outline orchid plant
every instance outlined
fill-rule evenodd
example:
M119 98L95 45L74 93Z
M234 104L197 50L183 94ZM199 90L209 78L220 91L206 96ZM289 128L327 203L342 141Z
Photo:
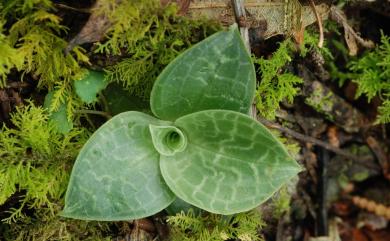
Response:
M139 112L131 111L118 114L105 123L91 136L80 152L73 168L65 199L65 207L61 216L87 220L125 220L141 218L152 215L168 207L177 197L190 204L210 212L226 215L250 210L265 201L285 183L297 174L301 168L289 155L283 145L261 124L247 115L254 97L256 78L253 64L235 25L226 30L216 33L181 54L163 70L154 84L150 101L151 109L155 117Z

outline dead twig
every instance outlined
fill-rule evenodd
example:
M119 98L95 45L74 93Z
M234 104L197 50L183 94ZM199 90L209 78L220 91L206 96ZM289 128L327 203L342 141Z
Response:
M317 186L317 201L318 205L317 210L317 235L322 236L328 236L328 206L327 202L328 178L328 169L330 157L329 152L323 148L319 150L318 157L318 176L319 178Z
M371 48L375 47L375 43L370 40L365 40L359 36L349 24L345 15L340 9L335 6L331 6L330 11L329 18L337 22L339 24L343 26L345 33L345 38L348 46L352 55L358 50L353 49L357 47L353 45L354 41L355 41L365 48Z
M111 119L112 117L109 113L101 111L91 110L76 110L75 113L84 114L88 114L99 115L104 117L108 119Z
M389 165L389 158L388 158L386 153L383 148L375 138L371 136L370 136L366 138L366 142L377 158L379 163L382 168L383 174L388 180L390 180Z
M266 126L270 128L276 129L297 139L305 142L309 142L322 147L330 151L343 156L352 160L362 161L363 160L367 161L372 159L372 157L370 156L366 156L360 157L336 147L335 147L328 143L317 139L297 132L288 128L282 126L276 123L270 121L263 118L257 117L258 121L259 121Z
M72 7L64 4L58 3L54 3L54 5L58 8L69 10L77 12L86 13L91 13L91 9L77 8Z
M317 20L318 25L319 29L319 38L318 47L321 48L323 47L324 40L324 36L323 29L322 19L318 12L316 8L316 6L313 0L309 0L310 4L311 7L314 13Z
M101 8L104 4L104 0L97 0L91 8L90 7L91 14L88 19L88 20L77 35L69 41L68 45L65 50L65 53L68 54L76 45L80 45L86 43L91 43L100 41L105 38L107 32L110 28L112 26L112 22L110 21L109 17L94 10ZM122 0L115 0L114 4L119 4Z
M245 46L250 54L251 50L250 47L249 34L249 27L244 24L242 24L242 22L246 23L246 11L244 5L244 1L242 0L232 0L233 7L236 20L236 21L240 28L240 32L245 44Z
M251 50L249 36L249 27L245 25L247 24L242 24L242 22L246 23L246 12L243 0L232 0L232 3L236 19L236 22L239 24L240 30L241 35L244 41L245 46L249 54L251 54ZM256 120L257 113L257 109L255 103L253 103L250 110L252 118Z
M14 89L19 88L23 88L28 87L31 85L27 82L10 82L4 87L7 88L16 88Z
M23 106L23 101L19 93L16 91L12 89L11 90L10 89L11 95L14 101L15 105L19 107Z

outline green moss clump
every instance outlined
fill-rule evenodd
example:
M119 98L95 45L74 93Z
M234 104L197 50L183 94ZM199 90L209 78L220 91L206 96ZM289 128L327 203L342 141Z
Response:
M352 61L349 67L353 74L353 81L357 84L358 88L356 94L356 98L362 95L366 96L369 101L376 96L378 96L383 100L382 104L379 108L379 114L377 120L378 123L390 123L390 48L390 37L386 36L383 33L381 39L381 44L372 51L368 52L360 58L354 61Z
M48 116L45 110L31 103L27 106L19 109L12 116L12 124L16 127L11 129L3 126L0 133L0 205L4 204L10 197L16 193L24 193L17 208L11 210L7 210L10 214L2 221L13 222L24 215L23 212L24 208L40 208L44 207L49 209L53 215L56 206L61 204L63 195L66 189L70 171L70 167L83 143L87 140L88 136L86 131L82 129L74 129L66 135L59 134L52 123L48 121Z
M286 40L281 43L279 47L270 59L258 58L254 58L254 63L258 65L257 71L261 76L261 80L257 88L256 95L256 105L261 115L268 119L274 119L276 112L280 107L280 102L287 100L288 102L292 102L294 98L298 93L299 90L298 85L303 82L302 79L284 70L286 64L292 61L291 54L292 56L292 44L290 40Z
M258 231L265 225L258 211L254 210L248 212L225 216L213 214L201 215L195 215L191 208L187 213L182 212L174 216L169 217L167 221L171 230L171 235L170 240L175 241L220 241L234 239L232 240L251 241L259 241L263 240L260 236Z
M27 106L19 108L12 116L11 120L14 128L10 129L3 125L0 131L0 206L10 202L14 202L9 209L3 210L0 228L0 239L7 240L104 240L109 223L87 222L64 219L58 216L63 206L63 197L67 187L72 164L76 157L80 148L88 138L89 133L82 129L74 129L65 135L58 133L55 127L48 119L47 111L31 103Z
M311 51L315 51L321 53L326 60L330 60L330 61L334 59L334 57L328 46L328 41L324 40L323 47L321 48L318 47L319 38L319 34L313 31L312 28L310 28L304 31L304 41L302 45L301 47L300 45L300 53L299 53L301 57L306 57L309 52ZM337 31L332 24L334 22L328 21L325 22L327 28L326 27L325 32L329 32L329 31L333 32ZM330 25L332 29L328 29Z
M276 219L280 219L282 216L290 211L290 207L291 195L289 194L286 186L283 186L278 192L277 194L273 196L272 201L273 213L273 217Z
M0 40L0 49L6 48L5 42L16 52L15 59L21 62L10 61L13 65L7 66L16 67L21 73L20 81L24 79L25 75L29 75L38 82L38 88L53 90L54 95L50 111L56 111L62 103L66 103L70 120L73 117L74 111L81 104L75 100L72 84L74 80L79 78L85 73L81 65L89 63L88 57L85 54L85 50L77 46L68 54L63 53L68 43L64 38L67 33L67 28L61 25L61 18L53 13L54 8L52 2L48 0L30 0L24 1L18 0L16 1L9 1L0 7L1 17L9 27L7 36L2 36L3 40ZM3 80L0 84L3 87L6 83L4 73ZM2 72L8 74L10 70L0 71L0 77ZM4 57L0 57L0 62L3 62ZM10 49L7 50L11 54Z
M161 8L159 1L151 0L139 0L137 1L123 1L120 3L113 3L109 1L99 10L109 17L113 24L108 33L109 39L105 42L99 45L97 52L114 55L120 55L124 57L119 63L106 67L107 79L110 82L117 82L124 86L131 93L148 100L154 81L165 66L169 64L176 56L184 50L220 29L218 24L207 21L191 20L176 15L177 9L176 5L171 4L164 8Z
M0 20L0 54L1 52L0 59L0 88L5 86L6 84L7 75L9 74L12 68L15 68L20 69L23 64L23 60L20 56L19 52L14 48L11 45L6 37L2 32L3 32L3 27L4 23Z
M59 241L57 240L66 241L84 240L93 241L108 241L113 239L110 236L110 227L111 223L94 222L90 222L75 220L70 220L62 218L58 216L53 216L47 208L42 208L35 211L33 215L23 217L18 219L18 222L13 224L0 226L0 240L25 241L46 241L51 240Z

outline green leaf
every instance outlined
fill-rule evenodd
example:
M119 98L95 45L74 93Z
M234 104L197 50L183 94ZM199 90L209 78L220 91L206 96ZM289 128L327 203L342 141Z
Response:
M157 126L150 124L149 127L151 134L153 143L156 150L162 155L171 156L178 152L182 152L186 148L187 140L184 134L177 128L173 126Z
M125 112L114 117L107 122L94 133L82 149L74 165L65 199L65 206L62 216L87 220L98 220L107 221L136 219L152 215L162 210L174 201L175 196L169 189L162 178L159 167L159 153L154 149L149 129L150 124L157 126L162 125L166 126L172 123L160 121L148 115L138 112Z
M262 125L244 114L225 110L206 110L181 117L173 123L186 135L188 142L185 150L177 153L173 156L167 156L161 155L160 164L162 174L167 184L176 195L188 203L211 212L227 215L252 209L266 200L284 184L297 174L302 168L291 158L281 143Z
M107 106L111 114L115 115L127 111L137 111L150 113L149 102L145 101L139 97L133 95L127 91L120 85L116 83L110 83L107 87L103 92L104 97L107 101Z
M107 84L104 78L104 74L101 72L90 70L88 70L88 73L86 73L83 79L78 80L74 81L75 90L77 94L81 99L83 101L88 104L93 103L97 98L97 94L106 87Z
M180 55L168 65L158 77L153 87L150 100L152 112L158 117L167 120L174 120L184 115L203 110L212 109L224 109L237 111L247 114L254 97L256 80L254 67L250 57L242 41L236 26L232 26L229 31L222 31L217 33L202 41Z
M175 215L182 212L187 213L191 210L197 215L200 215L202 212L202 210L188 203L177 197L176 197L175 201L168 206L165 210L168 214L169 215Z
M66 103L61 103L57 110L50 113L49 116L49 121L53 122L58 132L64 134L68 133L73 127L73 122L68 119L67 116L67 110ZM52 103L54 92L49 92L46 96L44 102L44 108L48 109L49 110Z

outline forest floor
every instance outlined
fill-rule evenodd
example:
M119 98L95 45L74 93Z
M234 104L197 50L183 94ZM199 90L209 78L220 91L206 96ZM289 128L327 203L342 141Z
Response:
M281 241L291 240L314 241L390 241L390 38L390 2L386 0L362 1L340 1L332 4L338 8L321 13L324 44L318 47L320 36L316 21L301 30L292 25L288 31L275 28L275 19L264 19L254 26L252 20L240 25L249 27L250 45L258 76L257 107L259 121L283 138L299 162L305 169L295 181L259 209L264 223L258 230L259 239ZM217 23L188 23L170 19L172 13L160 13L161 24L170 24L164 30L165 40L155 40L167 49L156 48L147 53L150 43L137 35L150 21L140 18L118 16L140 26L122 24L122 28L130 27L135 32L125 36L134 40L120 46L122 35L116 34L125 30L118 28L109 35L104 35L115 22L108 16L91 14L88 9L96 5L95 1L29 1L33 7L25 6L18 0L14 6L8 2L1 7L4 18L0 45L5 37L17 54L24 54L24 63L18 64L16 59L12 69L5 71L0 66L0 75L5 84L0 85L0 121L4 126L0 134L0 199L0 240L161 240L168 237L169 227L165 221L165 212L143 220L116 223L80 222L69 223L65 220L54 217L62 207L68 175L54 174L51 164L42 164L42 157L34 152L35 146L24 147L22 141L13 147L14 138L24 135L16 131L6 135L11 129L23 131L15 118L18 108L31 105L42 106L48 92L54 91L54 97L67 103L64 107L65 118L61 123L69 124L69 118L73 118L72 127L87 127L89 133L106 121L105 114L114 115L125 110L148 110L148 92L155 77L177 54L215 31L229 20L217 18ZM85 105L76 100L71 84L67 86L68 72L76 73L82 67L106 71L112 83L102 94L109 99L119 95L114 105L100 101L92 105ZM32 23L28 28L39 26L39 31L59 35L58 39L49 37L35 46L28 58L28 40L28 30L16 24L27 16ZM69 152L61 152L67 159L62 172L69 173L72 163L85 138L68 147ZM203 1L179 1L179 17L188 18L193 12L191 5ZM22 169L32 173L35 167L40 172L43 165L44 173L52 173L46 179L36 175L9 174ZM45 72L62 72L61 68L53 70L50 62L60 61L67 69L50 80L53 76L45 76ZM276 75L267 77L260 64L265 62L276 67ZM300 78L300 82L278 79L277 74L289 73ZM27 170L11 159L34 160ZM48 57L38 51L48 51L47 55L64 55L71 52L75 59ZM43 15L37 19L31 20L41 9L58 17ZM315 1L316 5L331 6L331 1ZM59 22L69 30L65 33L55 27ZM76 45L85 48L80 53L72 52ZM140 49L129 54L123 49L131 47ZM19 120L38 117L24 113ZM0 65L11 66L9 62L0 58ZM138 56L133 62L125 61L132 56ZM97 111L100 115L75 109ZM34 191L39 182L45 187ZM11 156L11 150L21 154ZM309 2L301 2L309 9ZM61 166L57 159L53 166ZM160 27L154 27L148 31L155 31ZM99 41L106 45L93 44ZM285 20L278 19L279 25ZM112 81L122 77L127 79Z

